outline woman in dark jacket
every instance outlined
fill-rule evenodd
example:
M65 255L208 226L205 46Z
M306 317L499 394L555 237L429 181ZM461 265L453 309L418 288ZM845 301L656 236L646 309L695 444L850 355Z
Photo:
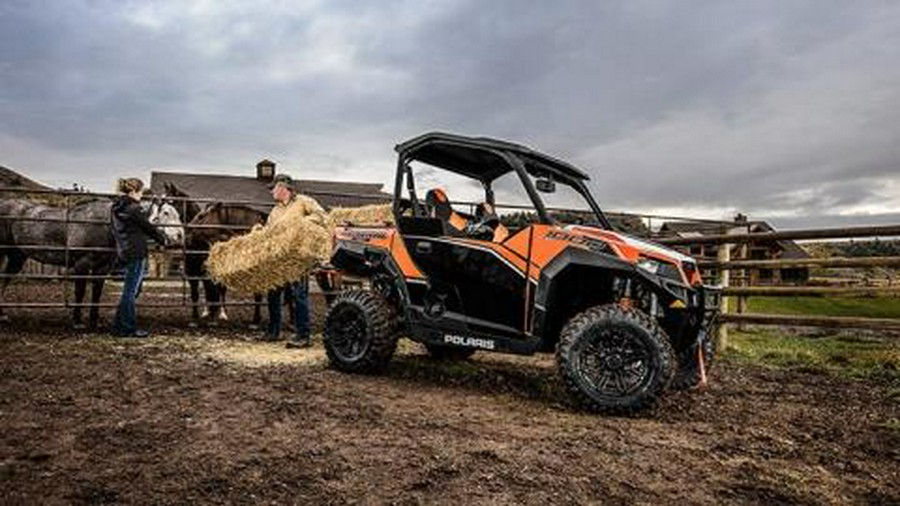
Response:
M119 179L116 191L121 194L114 201L111 208L111 224L116 243L119 262L124 266L124 279L120 301L116 312L113 329L114 334L123 337L148 337L148 332L137 329L135 303L143 279L144 265L148 252L146 238L151 237L161 244L166 245L166 239L163 233L150 223L142 209L140 203L144 190L144 183L138 178Z

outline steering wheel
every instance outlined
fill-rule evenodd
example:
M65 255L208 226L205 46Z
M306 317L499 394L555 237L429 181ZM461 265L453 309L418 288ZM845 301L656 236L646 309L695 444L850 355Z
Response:
M471 238L481 240L492 240L494 236L494 232L500 221L499 217L493 213L488 213L478 217L477 221L470 222L465 228L465 234Z

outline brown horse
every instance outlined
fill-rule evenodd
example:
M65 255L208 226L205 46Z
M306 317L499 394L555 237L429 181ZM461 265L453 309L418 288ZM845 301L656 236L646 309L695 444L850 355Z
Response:
M163 198L168 200L179 212L183 223L188 223L196 217L202 210L201 206L195 201L191 200L190 196L172 183L166 182L163 189Z
M204 251L204 253L188 253L185 260L185 273L190 277L193 325L201 318L217 318L221 320L228 320L224 304L227 291L225 285L217 284L208 279L203 279L203 285L206 296L207 308L200 313L198 307L200 278L209 277L205 265L211 245L216 242L229 239L244 232L257 224L265 224L268 214L246 205L216 203L208 206L197 214L191 221L189 225L201 225L205 228L190 228L186 235L185 244L189 250ZM317 284L325 294L326 303L330 304L341 285L341 277L337 271L321 269L313 273ZM257 304L254 309L253 326L258 326L261 320L260 310L261 294L255 294L254 299ZM247 229L223 228L213 228L214 225L242 226ZM293 324L294 311L288 311ZM288 297L287 304L292 305L293 301Z
M185 273L189 278L192 306L192 324L195 325L200 318L227 320L228 316L224 305L227 291L226 286L209 281L205 265L211 245L216 242L226 240L246 232L256 224L265 224L267 217L266 213L245 205L215 203L208 206L193 217L188 225L201 227L188 229L185 239L186 248L195 252L186 254L185 263ZM252 326L258 326L261 319L260 311L261 295L254 295L255 305ZM204 278L203 283L207 306L201 314L198 307L200 278ZM229 228L215 228L216 225L223 225ZM235 226L244 228L230 228Z

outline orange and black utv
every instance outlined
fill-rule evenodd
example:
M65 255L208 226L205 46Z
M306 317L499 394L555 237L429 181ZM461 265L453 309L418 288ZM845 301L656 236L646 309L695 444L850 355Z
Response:
M571 165L523 146L502 141L432 132L397 145L398 159L393 205L394 223L379 227L358 227L348 223L336 229L332 266L349 275L366 278L365 289L341 292L330 306L324 329L325 348L333 366L345 372L376 372L389 363L401 335L422 343L435 358L465 359L477 350L523 354L554 350L564 384L576 400L590 410L620 412L646 408L669 388L687 388L698 383L714 352L713 337L720 297L718 290L703 285L695 260L672 250L614 231L587 188L588 175ZM433 188L418 196L413 169L433 176L435 169L457 174L484 191L484 198L469 214L457 209L442 189ZM506 227L496 212L494 182L505 175L522 186L532 206L522 227ZM563 184L586 210L579 225L558 224L540 195L553 193Z

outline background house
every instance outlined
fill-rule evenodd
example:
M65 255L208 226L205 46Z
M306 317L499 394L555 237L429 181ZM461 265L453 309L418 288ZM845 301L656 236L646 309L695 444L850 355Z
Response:
M746 233L762 233L776 230L771 225L763 221L750 221L738 214L733 224L701 222L665 222L657 232L657 237L676 237L687 238L711 235ZM810 258L809 254L794 241L786 240L759 242L746 245L731 245L730 258L734 260L744 259L751 260L790 259ZM749 285L781 284L803 284L809 281L809 269L805 267L796 268L766 269L747 269L746 277ZM700 261L713 261L717 259L719 244L696 244L677 248ZM702 274L705 279L715 279L718 275L717 269L702 269Z

